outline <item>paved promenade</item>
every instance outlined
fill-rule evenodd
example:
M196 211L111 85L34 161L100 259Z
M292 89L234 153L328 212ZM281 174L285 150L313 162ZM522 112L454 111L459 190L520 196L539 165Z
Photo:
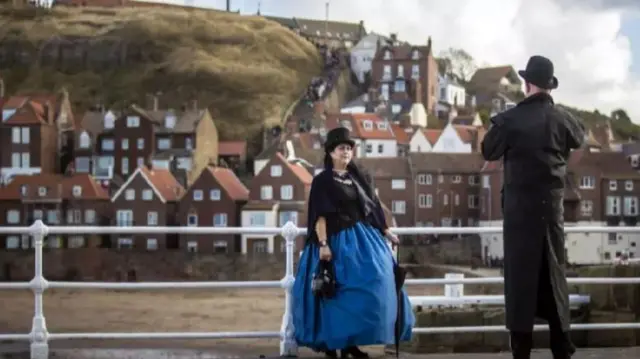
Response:
M77 349L54 347L51 351L50 359L178 359L236 359L279 358L276 348L266 350L253 351L250 347L240 351L230 350L215 351L205 350L157 349L142 349L138 348L120 349ZM586 349L579 349L572 359L640 359L640 347L630 348ZM511 355L507 353L479 353L475 354L427 354L423 355L407 354L401 354L401 358L408 359L510 359ZM23 350L13 350L8 353L2 354L2 347L0 347L0 359L29 359L29 353ZM552 357L548 350L536 350L531 359L548 359ZM380 350L372 350L366 349L373 357L381 359L386 358L393 359L395 355L386 355ZM323 358L322 355L303 350L297 358Z

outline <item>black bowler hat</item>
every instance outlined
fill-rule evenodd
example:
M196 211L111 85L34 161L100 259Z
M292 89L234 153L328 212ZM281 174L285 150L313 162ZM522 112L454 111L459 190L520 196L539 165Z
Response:
M525 81L534 85L542 89L551 90L558 88L558 80L554 75L554 64L547 58L542 56L536 55L530 58L528 62L525 70L518 71L518 73Z
M348 144L353 147L355 146L355 141L350 138L350 132L347 128L343 127L338 127L331 130L327 133L325 144L325 152L332 152L338 145L343 144Z

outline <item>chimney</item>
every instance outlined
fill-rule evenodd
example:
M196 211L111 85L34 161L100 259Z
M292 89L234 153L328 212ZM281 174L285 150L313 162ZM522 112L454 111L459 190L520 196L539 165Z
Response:
M396 33L392 33L390 34L391 44L394 46L398 45L397 44L397 35Z
M4 98L5 94L5 86L4 81L1 77L0 80L0 99Z
M427 46L429 54L433 53L432 52L432 41L431 36L429 36L427 42Z
M422 92L421 83L419 79L413 81L414 85L413 98L412 97L413 103L422 103Z
M231 2L230 0L226 0L226 11L229 12L231 11Z

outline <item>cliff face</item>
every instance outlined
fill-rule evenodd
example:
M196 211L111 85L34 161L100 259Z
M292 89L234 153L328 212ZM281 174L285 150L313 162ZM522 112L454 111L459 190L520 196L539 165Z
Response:
M267 122L277 122L283 110L301 93L311 78L320 72L320 59L314 46L282 26L262 18L212 11L153 8L137 9L124 8L104 9L81 8L29 9L0 8L0 68L8 93L53 91L66 87L76 108L82 110L97 104L118 108L133 103L143 104L149 94L159 95L159 106L177 108L192 100L209 108L218 124L223 138L244 138Z

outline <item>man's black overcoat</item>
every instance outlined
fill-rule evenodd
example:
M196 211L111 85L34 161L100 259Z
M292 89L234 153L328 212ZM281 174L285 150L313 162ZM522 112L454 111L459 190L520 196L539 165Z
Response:
M568 330L570 325L569 296L564 267L566 262L564 242L563 200L567 161L572 150L582 146L585 136L584 126L566 111L555 106L551 96L545 93L539 93L526 98L515 107L491 118L491 126L482 143L483 158L488 161L495 161L504 158L504 180L502 189L505 293L506 301L506 324L510 331L531 332L535 317L548 319L558 315L564 330ZM552 293L538 287L549 283ZM540 276L541 270L549 275Z

